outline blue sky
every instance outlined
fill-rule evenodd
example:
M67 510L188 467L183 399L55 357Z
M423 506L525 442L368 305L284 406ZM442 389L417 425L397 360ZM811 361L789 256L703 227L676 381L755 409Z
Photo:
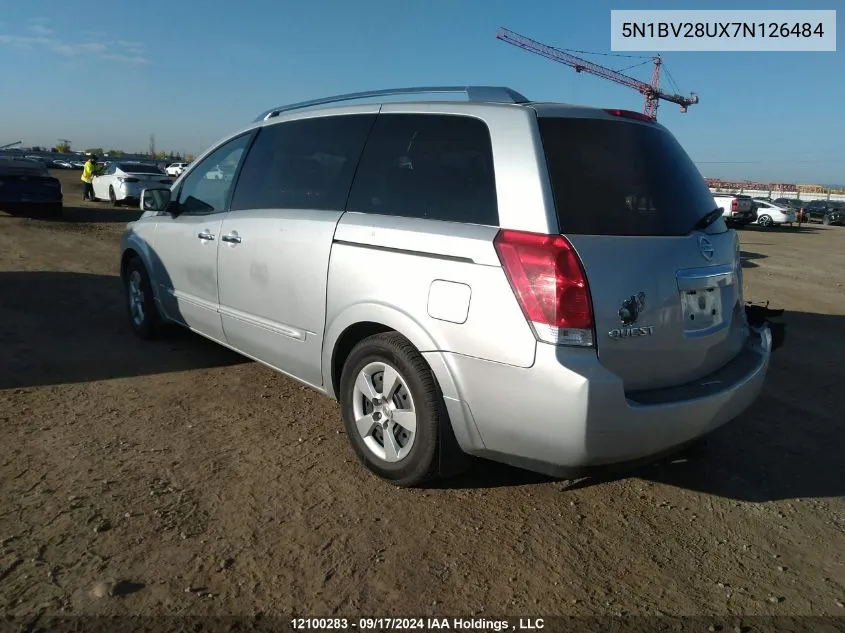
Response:
M26 145L55 144L58 138L71 138L75 148L97 146L144 150L154 132L158 149L196 153L273 105L331 94L393 86L461 84L509 85L531 98L642 110L642 97L632 90L581 73L496 40L496 30L500 25L559 48L610 52L610 10L679 8L679 2L622 0L589 2L493 0L379 0L287 2L279 0L241 0L232 4L198 0L159 0L96 2L56 0L0 0L0 144L22 139ZM841 45L836 53L664 53L664 61L683 92L697 91L702 102L681 115L673 104L662 103L658 119L674 132L707 176L804 182L845 183L845 54ZM742 9L836 8L838 2L747 0ZM635 58L589 57L618 69L637 62ZM685 2L684 8L730 9L731 3ZM650 65L629 72L648 81Z

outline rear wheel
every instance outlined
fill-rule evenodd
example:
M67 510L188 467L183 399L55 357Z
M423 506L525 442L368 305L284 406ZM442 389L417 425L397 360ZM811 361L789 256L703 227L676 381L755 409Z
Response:
M449 424L441 393L428 364L412 344L398 333L389 332L368 337L355 346L344 364L340 384L341 411L348 438L359 460L373 473L399 486L417 486L435 477L438 463L440 425Z
M109 199L110 203L114 206L117 206L118 202L117 203L116 195L112 186L110 186L109 189Z

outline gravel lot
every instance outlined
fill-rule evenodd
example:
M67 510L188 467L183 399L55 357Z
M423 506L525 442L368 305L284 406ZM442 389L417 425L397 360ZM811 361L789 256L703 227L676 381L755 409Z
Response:
M270 614L404 616L664 614L845 615L845 400L845 227L742 231L747 298L786 308L787 345L776 353L764 393L754 407L681 461L650 466L608 481L562 482L483 462L466 475L431 490L402 490L377 480L358 465L343 433L336 404L269 370L187 332L153 345L135 340L126 323L118 274L118 238L134 211L81 201L78 172L65 172L66 221L46 221L0 215L0 499L0 602L4 614L32 619L39 614Z

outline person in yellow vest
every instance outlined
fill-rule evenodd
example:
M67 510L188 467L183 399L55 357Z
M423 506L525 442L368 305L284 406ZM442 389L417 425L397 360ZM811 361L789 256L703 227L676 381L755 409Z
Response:
M98 175L100 170L97 164L97 155L91 155L84 165L81 179L83 183L83 200L94 200L93 183L93 178Z

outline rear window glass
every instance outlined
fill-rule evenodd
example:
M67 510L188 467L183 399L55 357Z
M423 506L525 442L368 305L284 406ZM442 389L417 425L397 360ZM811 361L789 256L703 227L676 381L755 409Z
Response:
M160 174L164 173L161 168L154 165L145 165L141 163L122 163L117 167L120 167L120 171L124 171L128 174Z
M48 175L49 172L45 164L34 161L22 160L16 160L0 160L0 174L19 175Z
M128 163L123 163L119 165L120 170L128 173L151 174L162 174L163 172L159 167L151 165Z
M659 127L623 121L575 118L539 118L539 126L549 172L561 233L574 234L613 235L684 235L690 232L698 220L716 207L713 196L697 168L673 136Z

